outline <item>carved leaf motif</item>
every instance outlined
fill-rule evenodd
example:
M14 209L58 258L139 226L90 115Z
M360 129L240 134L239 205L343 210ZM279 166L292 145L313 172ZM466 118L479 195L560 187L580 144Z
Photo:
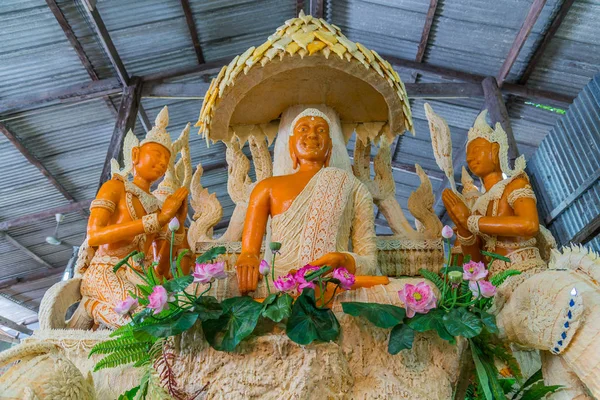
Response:
M452 159L452 144L449 126L448 125L444 118L436 114L428 103L424 104L426 116L429 122L429 126L434 156L437 164L447 177L453 190L456 191L456 186L454 178L454 173Z

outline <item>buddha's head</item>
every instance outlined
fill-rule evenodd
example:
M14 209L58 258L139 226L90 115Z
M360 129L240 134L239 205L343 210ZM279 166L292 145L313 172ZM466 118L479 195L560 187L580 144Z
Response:
M142 178L147 182L151 183L156 181L165 175L169 165L171 154L169 150L164 146L155 142L148 142L138 147L134 147L132 150L132 165L134 175Z
M466 160L469 168L477 177L483 177L495 172L502 172L499 157L499 151L500 147L499 143L489 141L481 137L478 137L468 143L466 151Z
M294 120L293 127L289 140L289 150L293 163L294 169L304 162L316 163L324 166L328 165L332 152L332 141L329 130L329 123L325 116L316 115L319 111L311 113L312 109L308 109Z

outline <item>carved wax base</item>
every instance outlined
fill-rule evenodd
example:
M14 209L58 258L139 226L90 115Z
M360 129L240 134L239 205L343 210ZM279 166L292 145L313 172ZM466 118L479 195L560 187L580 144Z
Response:
M291 342L283 333L271 333L244 341L234 353L219 352L209 347L201 335L201 329L198 325L175 340L175 348L178 355L175 367L178 382L188 393L198 390L208 383L206 399L248 399L252 398L269 399L293 398L298 399L369 399L388 398L401 399L446 400L450 398L458 373L459 354L464 345L452 346L432 334L417 334L412 348L394 356L387 354L387 337L390 331L377 328L362 320L337 313L343 331L337 343L323 343L301 346ZM94 344L108 339L108 332L51 330L37 332L28 342L42 341L57 344L64 350L65 356L73 362L85 376L102 356L86 357ZM102 370L93 374L98 399L115 398L124 391L137 385L141 376L139 370L130 367Z

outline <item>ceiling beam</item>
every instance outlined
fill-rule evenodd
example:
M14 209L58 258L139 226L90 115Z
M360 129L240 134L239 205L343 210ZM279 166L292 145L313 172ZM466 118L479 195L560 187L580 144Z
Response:
M476 83L406 83L405 86L408 97L414 99L456 98L462 98L483 97L483 90L480 84Z
M90 77L94 81L98 81L100 79L91 62L87 56L82 46L73 31L65 16L55 0L45 0L48 6L54 15L58 23L84 67ZM117 112L116 107L112 102L108 96L104 96L103 98L111 113L116 116Z
M205 83L156 83L152 81L143 84L142 97L145 98L160 98L183 99L203 99L206 92L211 84Z
M418 46L417 52L415 60L420 63L423 59L426 49L430 33L438 4L438 0L430 0L430 4L427 12L425 21L420 42Z
M21 153L29 162L37 168L58 191L68 200L74 202L75 199L48 169L44 166L42 162L29 151L18 137L7 128L4 124L0 123L0 130L6 137Z
M218 73L222 67L228 65L234 57L227 57L221 59L208 62L201 64L171 69L152 74L148 74L141 77L144 82L154 81L159 82L169 79L192 74L211 73Z
M31 258L35 260L35 261L49 269L56 269L52 265L30 250L11 236L6 232L0 232L0 237L2 237L11 244L15 247L27 254Z
M46 279L49 277L56 277L57 281L61 278L64 273L64 271L59 268L49 270L45 268L38 269L19 272L10 277L6 277L0 280L0 289L5 289L26 281L29 282L34 282L38 280ZM4 295L1 291L0 295Z
M7 293L3 292L0 292L0 296L15 304L28 309L37 313L39 312L39 306L34 306L28 305L24 302Z
M520 84L525 84L529 79L540 60L548 45L558 30L575 0L564 0L555 16L554 17L550 26L536 49L519 81Z
M25 225L49 218L54 217L56 213L64 214L81 211L89 208L92 200L84 200L86 201L74 202L64 206L57 207L40 212L25 215L5 221L0 221L0 231L5 231L11 228Z
M134 78L129 86L124 89L122 94L120 106L116 123L113 132L102 171L98 188L105 182L110 179L111 165L111 161L113 158L120 160L124 140L128 130L134 130L136 118L140 104L142 88L142 81L138 78Z
M33 331L25 326L23 325L18 324L7 318L0 316L0 325L4 326L11 329L28 335L32 335Z
M589 222L576 234L575 233L574 237L569 241L575 244L586 244L600 234L600 215L597 215Z
M599 181L600 181L600 168L593 173L589 176L573 191L556 206L548 215L545 220L546 225L551 225L556 219L560 215L574 202L589 189Z
M309 0L309 14L316 18L323 18L324 14L324 0Z
M119 79L123 86L127 86L131 85L130 78L128 73L121 58L97 9L95 5L95 1L86 0L82 0L84 4L84 8L90 22L92 29L96 34L112 65L116 72ZM141 104L138 104L139 111L138 115L143 127L147 133L152 127Z
M0 113L5 114L22 111L32 108L36 106L79 102L91 99L100 98L105 96L117 94L122 92L122 87L118 79L114 78L99 80L71 85L58 89L43 90L37 93L6 99L0 100Z
M523 23L519 31L516 36L504 62L499 71L496 77L499 87L502 87L513 66L517 59L539 16L546 3L546 0L534 0Z
M296 9L295 16L298 16L300 12L300 11L304 9L304 0L296 0Z
M195 23L189 0L180 0L181 6L182 6L188 28L197 58L198 64L204 64L204 58L198 35L197 29Z

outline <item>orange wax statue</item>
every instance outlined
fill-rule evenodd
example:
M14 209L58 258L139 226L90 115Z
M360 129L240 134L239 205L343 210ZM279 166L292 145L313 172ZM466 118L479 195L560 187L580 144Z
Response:
M296 117L292 124L293 130L289 138L289 152L295 173L287 175L271 177L260 182L252 192L245 221L242 242L242 252L236 263L239 290L243 294L256 290L259 278L258 270L262 245L269 217L271 217L271 240L283 243L276 264L276 275L281 275L308 264L320 266L345 267L352 273L367 275L376 271L376 253L372 199L368 189L349 172L336 168L327 168L332 155L332 140L330 136L328 117L318 110L309 108ZM389 282L386 277L357 278L357 286L367 286ZM353 252L347 251L348 236L352 240Z
M508 146L506 134L498 123L494 131L485 121L486 110L478 117L473 127L469 130L466 157L469 169L482 180L486 192L478 196L470 209L459 195L448 189L443 192L442 198L448 213L457 228L457 236L464 254L470 254L473 260L482 261L481 249L507 256L512 260L511 268L519 268L526 269L533 266L542 266L543 262L540 257L535 238L539 230L539 223L535 196L525 172L525 160L521 157L515 161L515 170L508 168ZM507 263L496 260L494 264L497 272L508 267Z
M173 217L178 218L180 227L175 234L174 254L186 247L184 222L187 214L187 202L188 190L184 187L179 188L162 202L150 192L151 184L165 175L175 155L172 146L170 136L165 129L168 122L168 115L165 107L156 119L156 125L139 145L131 130L126 139L124 154L130 154L130 158L124 156L126 165L125 170L113 172L113 178L102 185L90 208L91 212L87 232L87 246L96 250L87 268L83 268L83 276L81 288L82 298L79 313L83 313L82 307L95 323L114 328L126 323L126 319L113 311L114 306L128 296L129 292L138 293L136 285L137 277L125 267L113 273L113 266L131 252L135 250L143 252L149 262L158 262L154 270L161 276L170 277L170 249L171 233L168 229L168 224ZM191 257L184 257L181 268L188 274L192 262ZM129 173L133 175L133 181L126 180Z

